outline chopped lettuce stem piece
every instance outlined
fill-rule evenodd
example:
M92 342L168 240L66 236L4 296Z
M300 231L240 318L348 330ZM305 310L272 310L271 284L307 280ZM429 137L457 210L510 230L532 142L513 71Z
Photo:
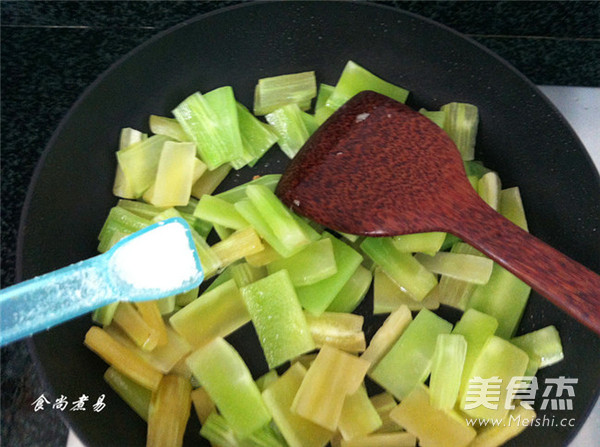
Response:
M510 339L512 343L526 352L531 357L536 357L540 359L539 369L552 365L561 361L564 357L562 345L559 334L554 326L548 326L541 329Z
M174 311L176 304L176 299L175 295L173 295L168 297L162 298L157 300L157 304L160 312L163 316L171 313Z
M212 194L225 178L232 168L230 164L226 164L212 170L205 171L193 185L191 193L195 198L200 198L204 195Z
M183 443L183 438L188 419L189 419L191 407L191 383L186 379L176 375L166 375L162 379L158 389L152 396L148 416L147 447L181 446Z
M112 232L119 230L128 234L131 234L148 226L152 223L147 219L143 218L125 209L118 206L111 208L111 209L107 218L98 236L98 240L102 242L111 236Z
M493 265L493 261L488 258L475 255L443 252L439 252L432 256L418 252L415 257L423 266L433 273L445 275L449 277L477 284L486 284L491 276Z
M223 416L219 415L217 411L211 413L202 425L200 432L200 435L209 441L211 445L221 447L240 447L240 443L230 425Z
M283 106L290 104L296 104L300 105L305 109L310 108L310 102L317 94L316 79L314 71L304 72L277 76L259 79L255 89L254 104L254 114L258 116L265 115Z
M117 164L112 192L115 196L127 199L132 199L137 197L135 190L127 179L118 162ZM147 138L147 136L141 132L132 128L123 128L121 131L119 149L123 150L128 147Z
M363 300L367 293L371 284L373 277L371 272L361 265L359 265L348 281L343 286L326 310L329 312L351 312L355 310Z
M274 368L295 357L314 349L315 345L292 283L286 270L281 270L242 288L241 293L255 328L268 365L270 369Z
M437 335L451 333L452 324L426 309L422 309L388 352L368 374L373 380L400 400L404 398L416 387L423 383L430 373Z
M470 177L474 176L477 180L487 173L491 171L491 170L485 167L481 161L472 160L468 161L463 160L463 163L467 176Z
M271 420L271 416L263 401L259 390L254 381L248 368L236 350L222 338L217 338L210 343L199 349L189 356L186 361L196 379L204 387L222 415L234 431L236 435L243 439L247 437L265 425Z
M482 176L477 183L477 190L481 198L491 207L495 210L499 210L499 201L501 189L501 180L496 172L490 171Z
M268 274L267 269L263 267L254 267L245 262L240 263L236 264L230 266L231 274L232 277L235 281L237 286L240 288L250 284L267 276Z
M151 351L156 348L161 340L161 333L147 323L136 309L135 304L128 302L121 302L113 315L113 322L125 332L128 336L137 346L146 351Z
M230 236L212 246L211 250L220 262L220 267L223 268L244 257L250 255L257 253L263 250L264 248L258 235L252 227L248 227L237 231Z
M323 232L323 237L330 239L332 244L335 259L337 267L337 272L333 275L313 284L296 288L300 302L304 308L314 315L318 316L326 310L340 292L344 286L350 279L362 261L362 256L344 242L327 232Z
M250 181L227 190L216 195L219 198L231 203L235 203L247 197L246 192L246 188L251 185L261 185L266 187L273 192L274 192L277 185L281 177L281 174L270 174L259 176Z
M326 101L326 106L336 110L352 97L361 91L370 90L387 96L400 102L405 102L409 92L406 90L383 80L352 61L348 61L332 93Z
M443 127L455 144L461 154L463 160L469 161L474 159L474 152L479 120L477 107L470 104L453 102L442 106L440 109L446 113Z
M106 371L104 375L104 379L109 385L127 404L131 408L146 422L148 419L148 413L152 394L151 390L145 388L121 373L111 366Z
M511 439L515 437L525 430L528 426L532 425L537 416L533 409L527 409L520 405L508 413L508 421L496 426L490 423L485 426L480 428L476 437L468 447L494 447L503 445Z
M468 304L468 308L472 308L497 318L499 325L495 334L501 337L508 339L514 335L522 316L530 294L531 287L526 284L514 275L497 264L494 264L490 280L484 285L478 285L471 296Z
M277 371L278 370L272 369L266 373L261 376L255 381L261 393L272 384L276 382L279 378ZM266 403L268 408L269 406L265 399L265 405ZM264 399L264 392L263 394L263 401Z
M523 351L509 342L496 336L491 336L480 352L467 376L468 384L467 390L461 397L459 407L462 412L472 418L491 419L501 419L506 417L509 409L511 388L510 384L517 385L512 381L516 378L523 378L529 362L529 356ZM494 389L494 383L503 385L496 388L494 395L499 398L490 405L478 405L478 394L485 381L492 384L490 389Z
M202 162L199 158L195 157L193 161L192 187L198 180L207 170L208 169L205 163ZM190 195L191 193L191 187L190 189Z
M238 118L242 142L245 150L252 156L252 161L248 164L252 166L277 142L278 138L271 126L260 121L242 105L238 102L237 106Z
M236 102L231 87L222 87L203 95L198 92L189 96L173 110L173 114L183 129L196 144L198 155L211 171L223 164L240 158L244 154L238 123Z
M394 409L390 412L390 417L409 432L416 436L419 440L420 445L427 446L452 447L467 447L476 435L475 429L467 425L465 418L453 410L444 411L431 407L429 391L425 385L419 385Z
M437 291L439 285L433 288L422 301L416 301L405 291L396 284L380 267L376 267L374 273L374 284L373 313L376 314L390 313L404 305L414 312L424 308L432 310L439 308L439 297Z
M171 373L176 364L179 362L192 351L191 345L174 331L171 327L167 327L167 341L165 345L160 346L149 352L143 350L135 345L127 336L124 332L115 325L105 327L105 331L115 340L131 350L153 367L164 374Z
M369 362L325 344L319 352L315 360L309 368L295 397L291 408L293 412L333 432L337 428L344 402L346 396L357 391L363 380L369 366Z
M189 290L185 292L175 295L175 304L180 307L186 306L196 299L197 299L199 292L199 286Z
M224 240L231 236L234 232L234 230L226 227L219 224L214 224L213 227L215 231L221 240Z
M289 209L284 206L271 190L262 185L248 185L246 188L246 193L251 203L274 236L286 250L288 256L300 250L301 247L309 243L310 241L306 234L300 226ZM238 207L238 211L256 228L257 232L261 233L261 230L255 226L255 222L250 219ZM266 237L265 238L276 250L277 248ZM238 206L240 202L235 204Z
M236 435L227 420L216 412L211 413L199 433L208 440L212 445L222 447L287 447L277 431L271 424L266 424L255 431L243 439Z
M158 387L163 375L132 351L115 340L104 330L98 327L94 326L87 331L84 341L85 345L118 371L146 388L155 391Z
M301 111L297 104L289 104L273 111L265 116L267 122L271 125L278 137L278 143L282 151L291 159L294 157L309 137L310 133L306 125Z
M246 256L246 261L250 266L255 267L263 267L274 261L282 258L275 249L265 241L262 241L264 248L263 250L255 254Z
M215 274L223 267L220 260L214 250L209 246L204 237L200 236L192 227L191 233L202 267L203 267L205 279L212 277Z
M393 396L388 392L383 392L370 398L371 402L382 420L382 426L375 432L380 433L392 433L402 431L404 430L388 416L392 409L396 407L397 403Z
M144 202L133 200L120 199L117 206L124 209L145 219L151 220L157 215L164 211L166 209L163 207L158 207Z
M422 107L419 111L419 113L420 113L432 121L441 128L443 128L444 123L446 114L444 111L429 111L423 108Z
M305 112L301 112L301 117L303 121L310 137L318 128L320 124L317 120L316 116Z
M115 312L120 302L114 302L94 310L92 314L92 320L98 324L102 326L108 326L111 322L113 318Z
M468 304L470 298L477 285L474 283L451 277L443 274L440 278L438 286L439 298L441 303L464 311ZM478 256L483 256L480 252L467 244L462 242L457 242L451 247L451 254L460 254Z
M528 226L520 193L519 187L511 187L500 191L499 206L498 211L505 217L518 226L528 232Z
M280 241L268 224L266 220L252 203L247 199L245 199L235 203L235 208L250 224L264 241L277 252L278 255L282 257L286 257L290 256L300 249L301 249L302 245L294 247L287 246Z
M168 342L167 329L161 315L156 301L142 301L140 302L135 302L135 306L141 316L148 325L157 332L158 337L157 346L163 346Z
M149 122L150 131L154 134L167 136L177 141L184 142L188 142L192 140L185 132L179 123L176 119L155 115L150 115Z
M437 339L432 365L430 381L430 394L431 404L434 408L447 410L451 409L455 406L459 393L467 348L467 343L465 339L462 335L454 334L440 334Z
M393 237L393 243L397 250L407 253L421 252L432 255L438 252L441 248L446 236L446 233L440 232L430 232L426 233L420 233L401 235Z
M217 337L225 337L249 321L250 317L235 281L231 279L211 290L202 294L200 297L171 316L168 323L184 338L195 347L200 347L210 342Z
M191 393L191 400L197 415L201 424L204 425L211 413L212 413L216 410L216 406L205 389L200 387L195 389Z
M155 179L161 153L165 142L170 141L170 138L159 135L154 135L127 148L117 151L117 157L118 161L127 181L130 185L134 194L132 198L136 198L141 197L146 190L151 186Z
M333 92L336 87L329 85L321 83L319 87L317 98L315 106L315 117L319 125L326 121L329 116L333 114L334 110L326 106L326 102Z
M217 197L209 195L204 195L200 200L194 212L194 216L215 224L221 225L233 229L239 230L249 226L248 222L243 218L231 203Z
M337 272L337 268L331 240L326 237L315 242L312 242L306 245L298 252L290 257L272 261L267 267L269 273L271 274L284 269L287 270L294 286L300 286L309 285L329 277Z
M461 383L460 396L464 395L467 391L470 374L474 364L481 351L491 336L493 336L498 326L497 320L493 317L473 309L468 309L462 316L453 329L452 334L462 335L465 339L467 343L467 349L465 358Z
M382 421L377 411L369 399L365 386L362 384L356 392L346 396L339 421L338 428L344 439L349 440L368 435L381 427Z
M435 286L437 282L435 275L422 266L411 254L400 252L394 245L392 238L375 238L367 237L360 245L361 249L377 264L381 267L398 286L402 288L416 301L422 301Z
M391 313L374 335L365 351L360 357L371 364L370 369L371 371L377 364L389 351L394 345L412 321L412 316L408 307L403 305Z
M306 368L299 363L294 363L282 376L278 378L263 390L263 400L273 416L274 421L290 447L324 447L332 437L332 433L324 428L292 412L291 407L297 393L306 374Z
M326 344L350 353L364 352L366 345L364 333L362 329L364 318L363 316L349 313L325 312L317 317L305 312L306 319L313 339L317 347L321 347Z
M341 440L340 447L413 447L416 445L417 439L413 434L402 432L400 433L377 433L362 437L356 438L349 440Z

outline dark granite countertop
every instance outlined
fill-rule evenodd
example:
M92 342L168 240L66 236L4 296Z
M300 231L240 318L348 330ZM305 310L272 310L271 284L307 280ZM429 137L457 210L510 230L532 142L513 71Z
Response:
M30 178L42 151L60 120L87 85L119 58L156 33L193 16L240 2L227 1L2 1L1 5L1 106L1 163L1 219L2 245L1 283L4 288L15 282L15 251L18 222ZM596 1L440 1L393 1L384 3L429 17L468 35L499 54L537 84L600 86L600 3ZM24 342L18 342L1 349L1 443L7 446L65 446L67 430L57 415L51 412L34 412L31 404L44 390Z

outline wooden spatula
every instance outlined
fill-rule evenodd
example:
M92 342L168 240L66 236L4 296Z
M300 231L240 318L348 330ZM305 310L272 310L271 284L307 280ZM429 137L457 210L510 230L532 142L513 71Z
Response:
M367 236L388 236L421 232L442 231L454 234L485 254L520 278L540 294L600 335L600 276L564 255L510 222L486 204L469 184L458 149L448 135L430 120L403 104L373 92L364 92L357 95L335 113L308 141L292 161L279 182L276 193L292 210L336 231Z

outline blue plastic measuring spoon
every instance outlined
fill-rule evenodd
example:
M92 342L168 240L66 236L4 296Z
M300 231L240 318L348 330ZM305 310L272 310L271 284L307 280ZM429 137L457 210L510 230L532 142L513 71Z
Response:
M0 346L49 328L108 304L117 301L142 301L158 299L192 289L202 282L204 275L188 224L182 218L171 218L148 227L122 239L105 253L23 282L0 291Z

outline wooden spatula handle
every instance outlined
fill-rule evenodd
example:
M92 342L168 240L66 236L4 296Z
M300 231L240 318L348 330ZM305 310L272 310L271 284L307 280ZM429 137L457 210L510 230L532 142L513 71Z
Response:
M477 197L467 209L455 214L452 220L454 228L452 232L488 256L521 279L539 293L563 310L600 335L600 276L520 228L499 214Z

